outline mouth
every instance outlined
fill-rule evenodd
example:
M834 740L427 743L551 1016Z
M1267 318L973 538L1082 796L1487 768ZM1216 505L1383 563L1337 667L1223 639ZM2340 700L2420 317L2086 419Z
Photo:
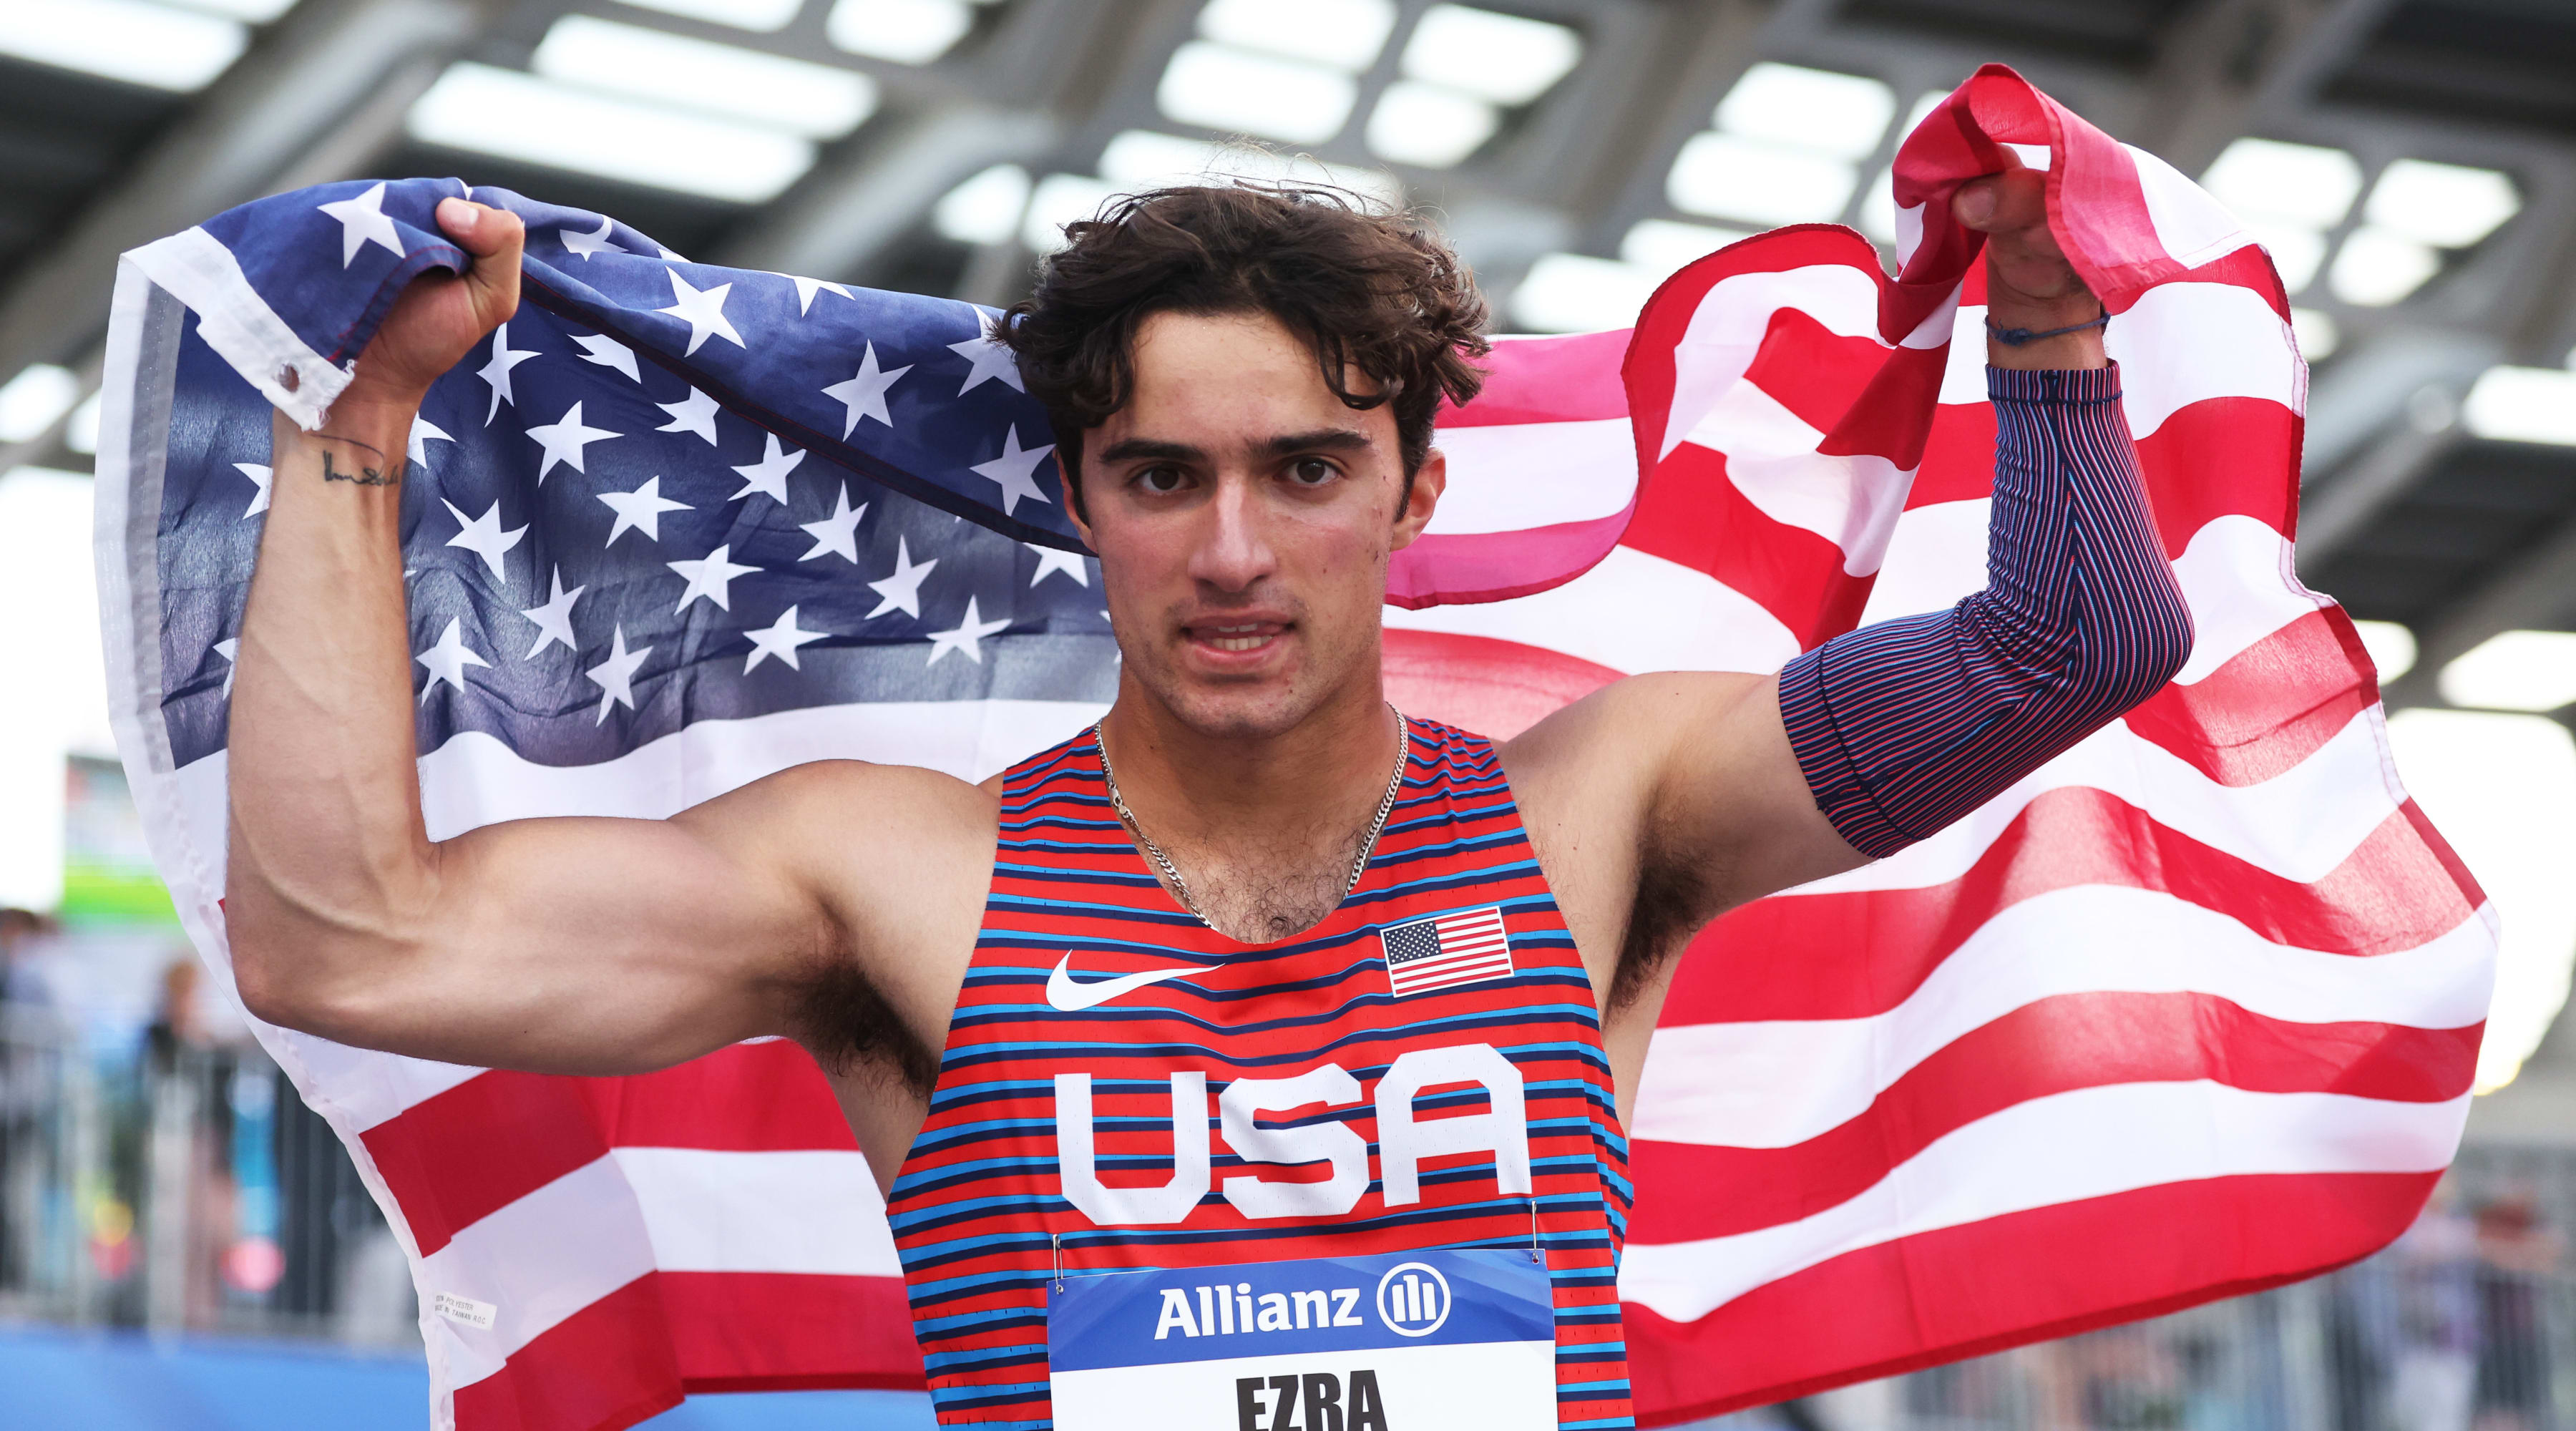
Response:
M1262 652L1279 642L1291 627L1286 621L1251 621L1194 623L1183 627L1184 637L1199 651L1223 657L1244 657Z

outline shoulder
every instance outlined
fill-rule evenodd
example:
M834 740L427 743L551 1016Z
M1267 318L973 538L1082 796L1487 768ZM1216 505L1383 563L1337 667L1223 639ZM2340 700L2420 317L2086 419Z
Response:
M1728 726L1727 716L1762 702L1770 687L1770 676L1733 672L1666 672L1622 678L1552 714L1498 746L1522 803L1591 805L1606 801L1642 801L1656 775L1668 769L1686 744L1709 741Z

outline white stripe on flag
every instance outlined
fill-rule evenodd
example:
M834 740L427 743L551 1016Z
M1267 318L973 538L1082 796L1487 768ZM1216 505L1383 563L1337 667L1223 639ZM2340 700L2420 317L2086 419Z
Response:
M2319 1093L2259 1093L2195 1082L2092 1087L2019 1103L1941 1138L1860 1195L1804 1219L1733 1236L1670 1244L1629 1244L1619 1280L1621 1296L1675 1320L1694 1320L1752 1289L1854 1250L2012 1213L2188 1180L2242 1175L2434 1171L2446 1166L2456 1147L2471 1094L2443 1103L2412 1104Z

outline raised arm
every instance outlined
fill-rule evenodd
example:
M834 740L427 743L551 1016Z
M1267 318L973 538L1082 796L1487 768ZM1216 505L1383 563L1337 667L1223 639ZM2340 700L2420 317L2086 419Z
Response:
M1990 340L1988 383L1999 426L1986 588L1945 611L1869 625L1800 655L1776 677L1662 675L1621 682L1528 733L1506 758L1532 767L1544 804L1636 831L1632 853L1614 840L1585 856L1554 831L1538 831L1543 854L1553 837L1599 914L1598 943L1624 995L1644 987L1691 933L1730 906L1882 857L1940 830L2163 687L2189 656L2192 623L2156 533L2098 327L2082 326L2101 312L2048 236L2038 175L2018 171L1964 187L1954 209L1965 224L1988 231L1989 318L1999 329L2074 330L2017 347Z
M665 820L571 818L506 821L439 843L426 836L416 770L410 648L397 519L408 429L428 385L516 307L521 224L510 213L448 200L440 223L477 258L470 273L420 278L399 300L318 433L276 419L271 505L240 638L229 735L230 831L225 914L243 1001L260 1018L359 1045L457 1062L554 1072L615 1073L662 1067L753 1034L804 1034L826 1056L877 1053L905 1063L906 1049L848 1047L846 1030L807 1028L815 1011L877 996L849 963L853 945L910 943L887 919L940 917L936 898L912 917L855 909L829 861L837 843L810 836L864 794L872 826L915 825L921 838L887 842L873 876L901 880L904 862L940 859L939 831L973 844L978 796L945 777L841 762L786 771ZM945 1018L936 988L885 993Z

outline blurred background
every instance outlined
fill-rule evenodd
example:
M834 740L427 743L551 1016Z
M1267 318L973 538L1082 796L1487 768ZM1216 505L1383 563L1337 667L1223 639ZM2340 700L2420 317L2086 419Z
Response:
M2310 387L2299 574L2359 616L2380 669L2402 776L2498 902L2506 949L2465 1149L2435 1205L2394 1250L2319 1282L1727 1418L1806 1431L1920 1427L2185 1427L2224 1431L2546 1431L2576 1422L2576 1314L2560 1243L2576 1212L2576 1035L2556 1028L2576 947L2576 223L2576 0L881 0L0 0L0 1425L187 1428L424 1425L425 1379L404 1259L339 1146L196 975L145 850L106 714L89 542L97 383L115 255L257 196L340 178L451 175L616 215L695 259L1003 304L1019 296L1059 226L1116 191L1228 169L1325 179L1426 208L1475 268L1509 332L1622 328L1661 277L1717 245L1779 223L1840 222L1891 243L1890 156L1912 121L1983 61L2004 60L2098 126L2201 179L2263 238L2292 293ZM919 1397L853 1392L698 1398L657 1427L927 1427Z

